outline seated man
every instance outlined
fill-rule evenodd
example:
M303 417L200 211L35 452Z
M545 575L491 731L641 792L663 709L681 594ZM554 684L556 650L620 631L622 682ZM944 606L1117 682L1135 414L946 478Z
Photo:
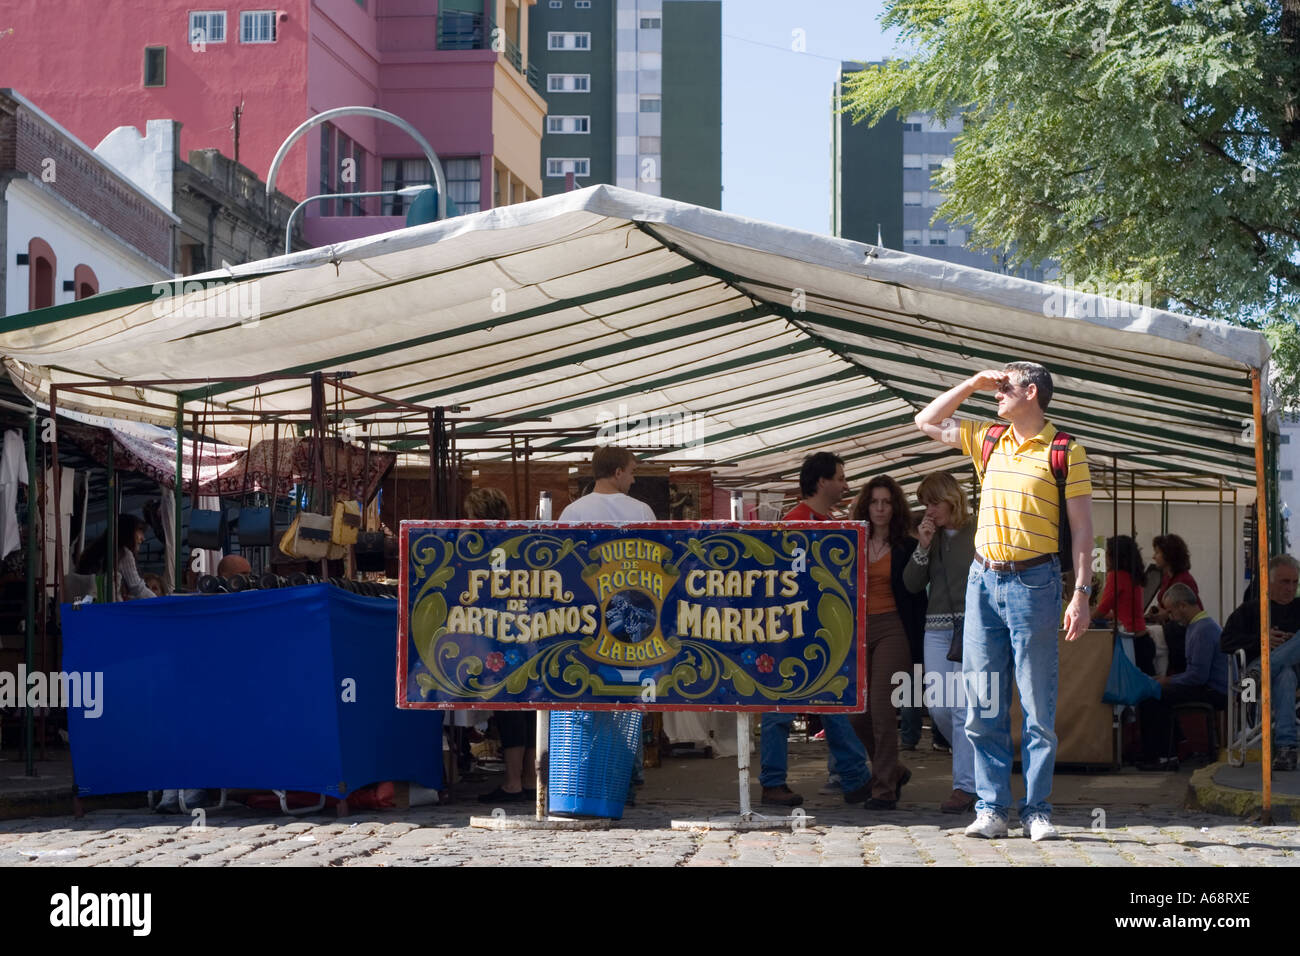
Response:
M228 554L221 559L217 568L217 576L228 581L237 575L246 574L251 574L251 565L242 555Z
M1300 641L1294 637L1300 629L1300 601L1296 595L1300 577L1300 562L1289 555L1279 555L1270 560L1268 590L1270 614L1269 629L1274 758L1273 770L1294 771L1297 765L1297 735L1295 715L1295 698L1297 687L1297 667L1300 663ZM1249 660L1258 662L1260 642L1259 601L1248 598L1229 618L1222 629L1221 648L1226 654L1244 648Z
M1172 749L1174 706L1189 702L1208 702L1218 709L1226 708L1228 685L1228 658L1220 649L1220 626L1201 608L1196 593L1184 583L1170 585L1164 594L1162 605L1171 618L1185 626L1187 665L1185 671L1156 679L1163 689L1161 699L1146 699L1138 706L1145 762L1138 766L1144 770L1178 770L1178 759Z

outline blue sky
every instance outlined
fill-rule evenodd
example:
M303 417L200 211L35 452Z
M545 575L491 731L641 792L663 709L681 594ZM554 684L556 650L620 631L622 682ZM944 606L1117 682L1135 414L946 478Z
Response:
M883 34L878 21L882 0L803 0L802 4L772 0L722 0L723 147L722 168L724 211L824 234L829 232L830 186L830 99L840 60L878 59L893 52L894 41ZM797 29L802 31L805 53L793 52Z

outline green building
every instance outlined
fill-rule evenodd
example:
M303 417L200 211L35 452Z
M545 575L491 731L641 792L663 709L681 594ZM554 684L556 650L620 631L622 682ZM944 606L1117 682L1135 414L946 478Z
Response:
M601 182L714 208L721 207L721 4L715 0L538 0L529 18L531 63L540 73L549 111L542 141L543 195L565 191L567 173L573 173L577 188Z

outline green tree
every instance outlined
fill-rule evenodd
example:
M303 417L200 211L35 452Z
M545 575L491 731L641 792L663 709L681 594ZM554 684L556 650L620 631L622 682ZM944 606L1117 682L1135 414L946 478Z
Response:
M846 84L845 108L855 120L874 123L887 114L929 110L944 118L960 111L965 121L953 161L936 174L937 187L948 195L936 214L971 229L974 243L1006 253L1013 264L1057 259L1064 274L1094 283L1149 282L1159 303L1180 311L1265 328L1275 349L1275 385L1290 405L1300 398L1300 66L1300 1L1134 0L887 0L882 24L899 30L908 56L853 74Z

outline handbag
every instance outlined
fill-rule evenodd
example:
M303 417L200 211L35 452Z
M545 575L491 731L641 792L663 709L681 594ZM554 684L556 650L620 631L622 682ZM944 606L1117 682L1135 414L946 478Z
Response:
M331 556L331 536L332 519L328 516L299 511L280 540L280 549L286 556L308 560L322 560Z
M1134 706L1147 698L1158 699L1163 695L1161 685L1153 678L1143 672L1130 660L1123 647L1121 638L1116 634L1113 646L1111 667L1102 699L1104 703Z
M250 420L248 450L245 457L244 473L241 491L241 503L239 517L237 522L240 546L266 546L272 543L271 511L270 507L250 506L245 505L248 488L249 459L251 458L253 429L253 417L250 413ZM273 460L278 450L278 430L273 442ZM254 407L260 406L260 389L254 393Z
M354 548L354 556L356 563L356 569L360 572L382 572L386 570L387 557L386 548L386 537L383 531L363 531L358 533L356 544Z
M961 663L963 659L963 644L964 614L954 615L954 631L946 657L948 661Z
M331 539L335 544L345 547L353 545L357 542L359 529L361 525L361 510L358 502L351 500L337 500L334 505L331 529Z

